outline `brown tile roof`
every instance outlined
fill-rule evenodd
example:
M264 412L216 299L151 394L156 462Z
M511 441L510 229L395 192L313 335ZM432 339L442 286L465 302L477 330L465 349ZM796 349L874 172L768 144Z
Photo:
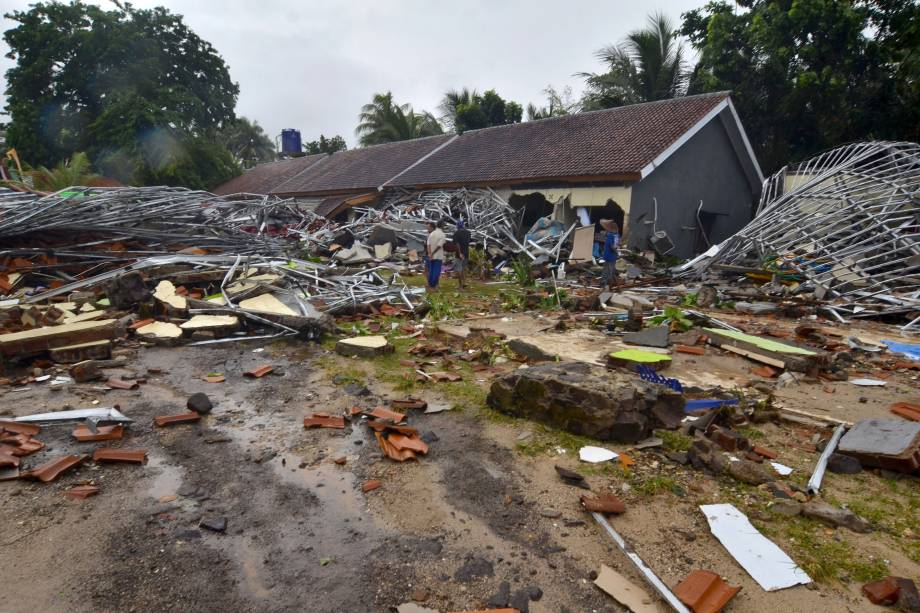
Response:
M337 193L373 190L410 166L448 140L453 135L442 135L379 145L335 153L327 160L275 187L271 193L280 195L315 194L325 194L332 195Z
M323 153L260 164L216 188L213 192L220 195L239 193L268 194L273 188L309 168L327 156Z
M513 183L551 179L595 179L599 178L637 180L639 172L727 97L727 91L616 108L466 132L434 155L398 177L390 185L418 186Z

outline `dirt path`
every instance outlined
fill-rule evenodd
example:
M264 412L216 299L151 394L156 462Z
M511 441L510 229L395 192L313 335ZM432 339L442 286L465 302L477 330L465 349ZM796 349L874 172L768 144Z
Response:
M485 608L506 582L511 603L535 613L623 610L591 583L590 573L606 563L643 584L610 540L578 506L579 490L559 482L552 464L580 467L571 453L523 453L519 450L545 435L537 425L522 421L484 419L475 408L408 417L431 444L431 452L419 462L396 463L384 458L364 425L343 430L303 430L302 417L313 410L337 413L357 404L368 408L402 395L368 375L366 392L332 384L334 370L353 363L301 345L275 345L260 353L255 342L230 346L138 349L124 375L151 373L138 391L52 391L42 386L1 396L5 414L21 415L46 410L117 404L136 421L120 447L148 449L151 461L144 467L87 464L49 484L22 481L0 483L0 516L5 517L0 575L4 577L3 612L48 611L385 611L416 596L424 606L443 611ZM628 501L629 511L614 523L667 584L675 585L691 570L708 567L743 588L729 611L872 611L858 592L859 579L764 593L710 535L697 504L730 501L750 510L764 502L756 489L735 487L666 462L657 452L633 452L645 484L663 484L660 489L629 489L631 481L609 470L588 474L594 490L613 489ZM880 535L858 535L831 531L862 553L884 558L893 572L908 575L918 567ZM183 411L188 395L205 390L216 407L200 424L154 429L152 416ZM785 461L805 475L813 459L789 446L790 432L770 425L763 428L764 442L782 449ZM102 444L74 444L65 425L42 431L47 448L29 461L76 450L85 453ZM63 498L64 489L91 478L103 492L80 503ZM879 484L866 475L858 482L832 476L829 480L842 497ZM283 373L252 380L241 373L268 361ZM227 530L220 534L198 526L202 519L227 518ZM224 372L227 382L207 385L200 378L208 372ZM434 386L419 393L429 401L449 401ZM382 488L364 495L361 483L379 478ZM791 547L786 532L772 535L782 547ZM769 528L769 515L750 513Z

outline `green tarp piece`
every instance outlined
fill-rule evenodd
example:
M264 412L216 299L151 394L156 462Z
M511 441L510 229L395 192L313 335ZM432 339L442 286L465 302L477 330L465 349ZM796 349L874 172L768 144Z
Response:
M816 354L815 352L797 347L781 343L763 338L729 330L709 328L704 328L706 331L731 338L754 345L764 350L779 353L803 355L811 356Z
M669 356L647 351L635 349L629 349L616 352L610 354L611 358L626 360L639 363L653 363L671 361Z

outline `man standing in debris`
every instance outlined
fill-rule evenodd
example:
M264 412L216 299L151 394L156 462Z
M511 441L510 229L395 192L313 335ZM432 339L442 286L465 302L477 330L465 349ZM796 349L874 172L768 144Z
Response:
M457 222L457 229L454 233L452 239L457 248L454 264L454 268L457 273L459 289L464 289L466 286L466 272L469 261L469 248L471 240L471 233L465 227L464 221L462 219Z
M428 269L428 276L427 283L429 289L437 289L444 257L444 245L446 241L446 236L435 221L429 221L427 225L429 233L427 241Z
M618 249L620 241L620 237L618 225L612 220L607 219L600 220L601 227L605 230L603 253L604 264L603 271L603 285L609 289L613 287L617 279L616 263L618 256Z

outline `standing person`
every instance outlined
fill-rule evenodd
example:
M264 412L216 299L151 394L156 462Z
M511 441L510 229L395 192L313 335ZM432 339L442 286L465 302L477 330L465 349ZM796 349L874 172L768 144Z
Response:
M618 258L618 249L620 242L620 237L618 225L612 220L602 219L599 223L605 231L603 253L604 264L603 271L603 283L608 289L613 287L617 278L616 262Z
M428 279L427 281L429 289L437 289L444 257L444 245L446 241L446 236L435 221L429 221L427 225L429 233L427 241L428 269Z
M469 259L469 248L471 240L471 233L465 228L465 224L463 220L457 221L457 229L452 236L452 240L457 247L457 256L454 263L455 269L458 275L458 284L460 289L466 288L466 271L468 267Z

